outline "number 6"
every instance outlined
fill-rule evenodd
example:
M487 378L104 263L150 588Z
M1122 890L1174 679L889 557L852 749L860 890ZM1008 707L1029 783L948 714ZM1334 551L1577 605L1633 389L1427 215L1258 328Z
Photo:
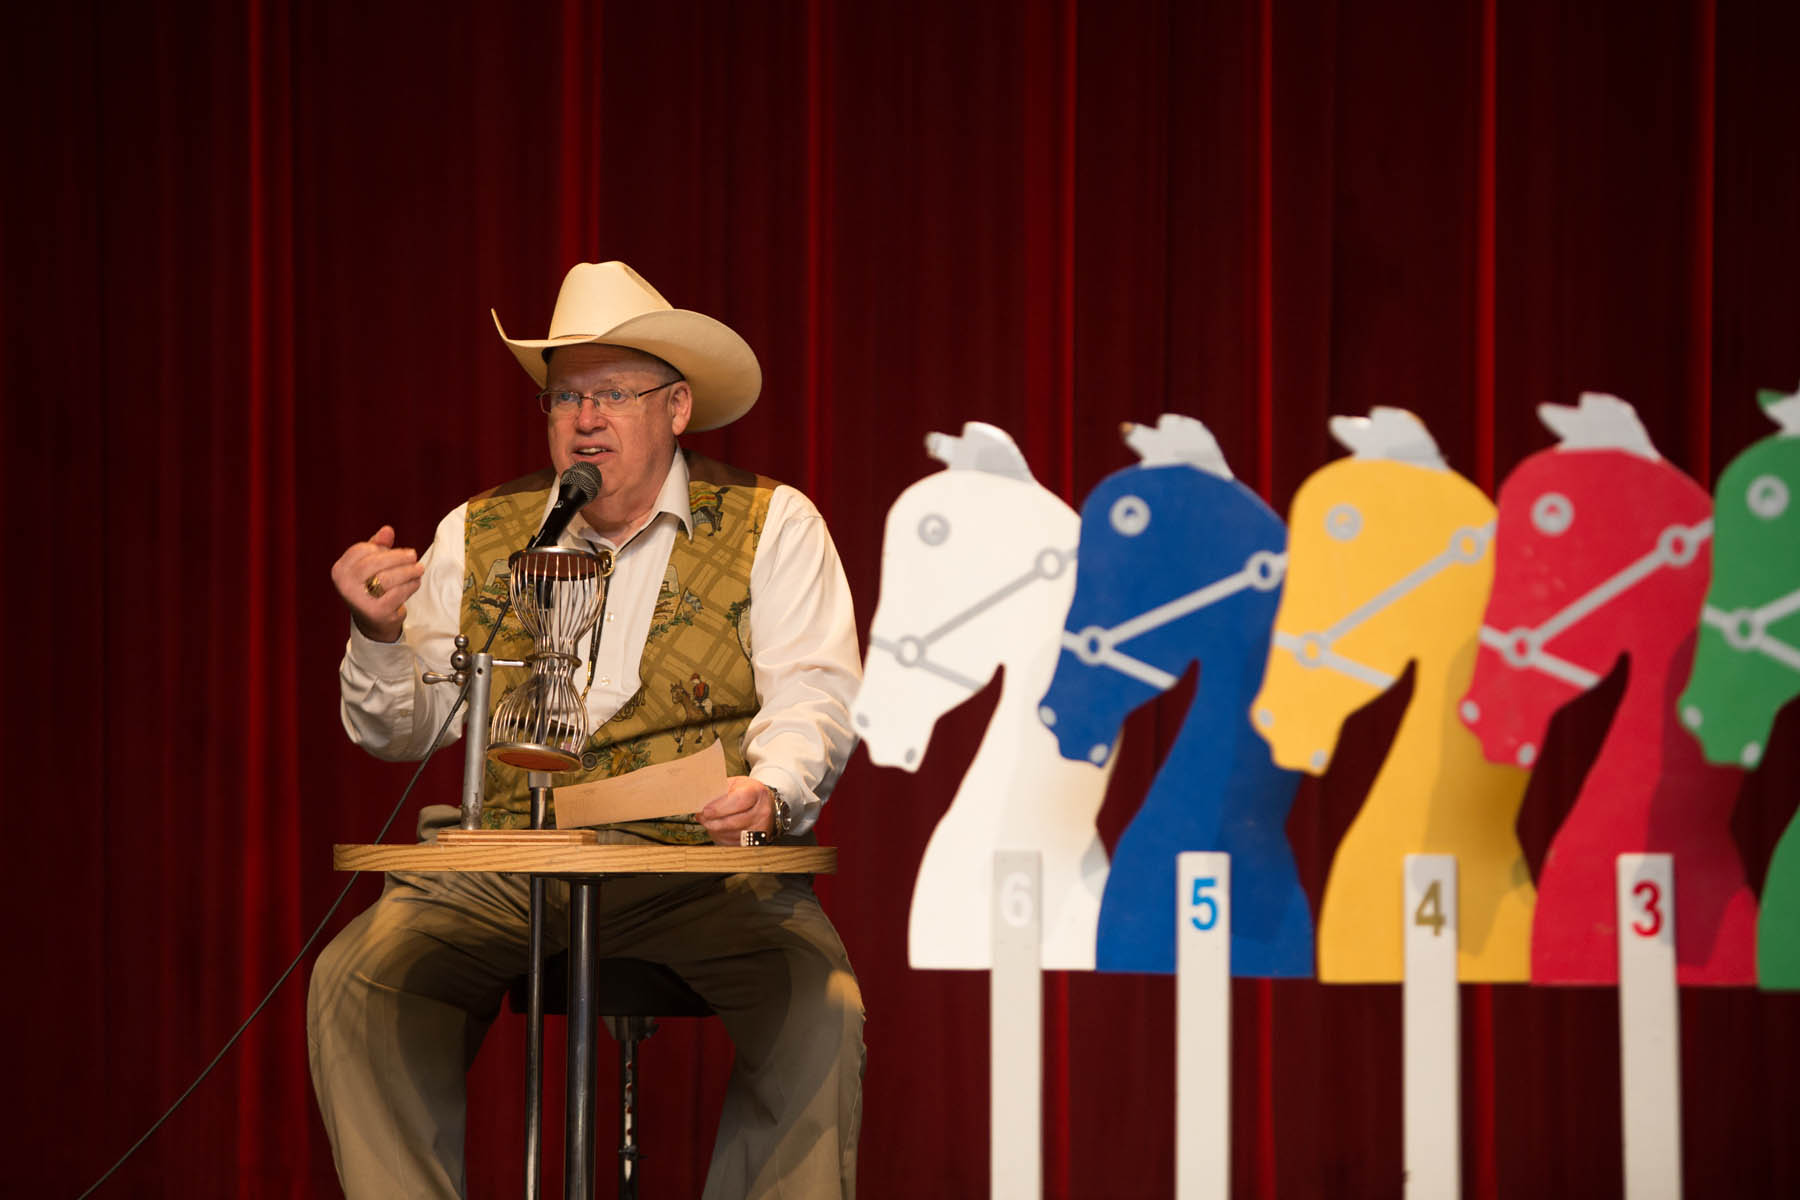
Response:
M1031 878L1023 872L1017 872L1007 876L1002 885L1001 906L1003 918L1011 927L1022 928L1029 924L1033 915L1033 902L1031 894Z

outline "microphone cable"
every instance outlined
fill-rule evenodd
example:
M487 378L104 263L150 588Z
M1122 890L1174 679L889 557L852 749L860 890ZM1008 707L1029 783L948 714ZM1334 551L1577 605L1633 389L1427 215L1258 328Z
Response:
M188 1086L111 1167L78 1196L76 1200L85 1200L110 1179L167 1121L218 1065L267 1006L312 948L363 872L354 871L295 956L236 1030ZM434 736L430 745L374 839L377 844L381 842L402 810L430 760L440 747L445 734L465 703L474 678L472 661L467 675L449 712ZM480 653L487 653L510 609L510 593L502 605Z

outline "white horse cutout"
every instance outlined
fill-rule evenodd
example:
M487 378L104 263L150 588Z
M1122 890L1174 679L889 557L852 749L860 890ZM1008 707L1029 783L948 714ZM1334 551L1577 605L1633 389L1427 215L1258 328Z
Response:
M997 427L970 421L960 437L932 433L926 450L948 467L909 487L893 505L886 524L880 600L872 626L864 680L853 710L854 725L877 765L918 769L935 719L982 689L1000 665L1006 667L1001 695L976 756L923 853L909 920L909 961L914 968L983 969L991 966L990 901L993 853L1001 849L1038 851L1042 862L1042 963L1047 969L1093 969L1097 922L1109 864L1094 824L1116 754L1105 767L1065 759L1036 712L1060 653L1062 626L1073 593L1080 518L1066 503L1036 482L1011 437Z

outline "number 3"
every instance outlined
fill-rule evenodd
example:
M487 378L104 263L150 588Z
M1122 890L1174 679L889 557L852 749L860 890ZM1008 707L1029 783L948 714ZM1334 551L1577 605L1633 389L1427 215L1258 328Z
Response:
M1650 938L1657 936L1662 927L1663 917L1659 907L1660 899L1660 890L1654 882L1644 881L1635 885L1632 894L1643 904L1644 920L1633 921L1632 930L1641 937Z

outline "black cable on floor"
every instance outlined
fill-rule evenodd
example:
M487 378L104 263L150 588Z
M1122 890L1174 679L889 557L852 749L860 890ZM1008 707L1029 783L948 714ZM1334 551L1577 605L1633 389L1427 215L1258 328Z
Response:
M362 872L356 871L351 876L293 959L250 1013L193 1081L111 1167L76 1199L86 1200L127 1162L180 1107L235 1045L306 956L348 894ZM427 751L374 840L380 844L401 811L452 722L464 704L474 677L473 663L449 713L437 731ZM492 626L482 652L487 652L510 608L510 597Z

